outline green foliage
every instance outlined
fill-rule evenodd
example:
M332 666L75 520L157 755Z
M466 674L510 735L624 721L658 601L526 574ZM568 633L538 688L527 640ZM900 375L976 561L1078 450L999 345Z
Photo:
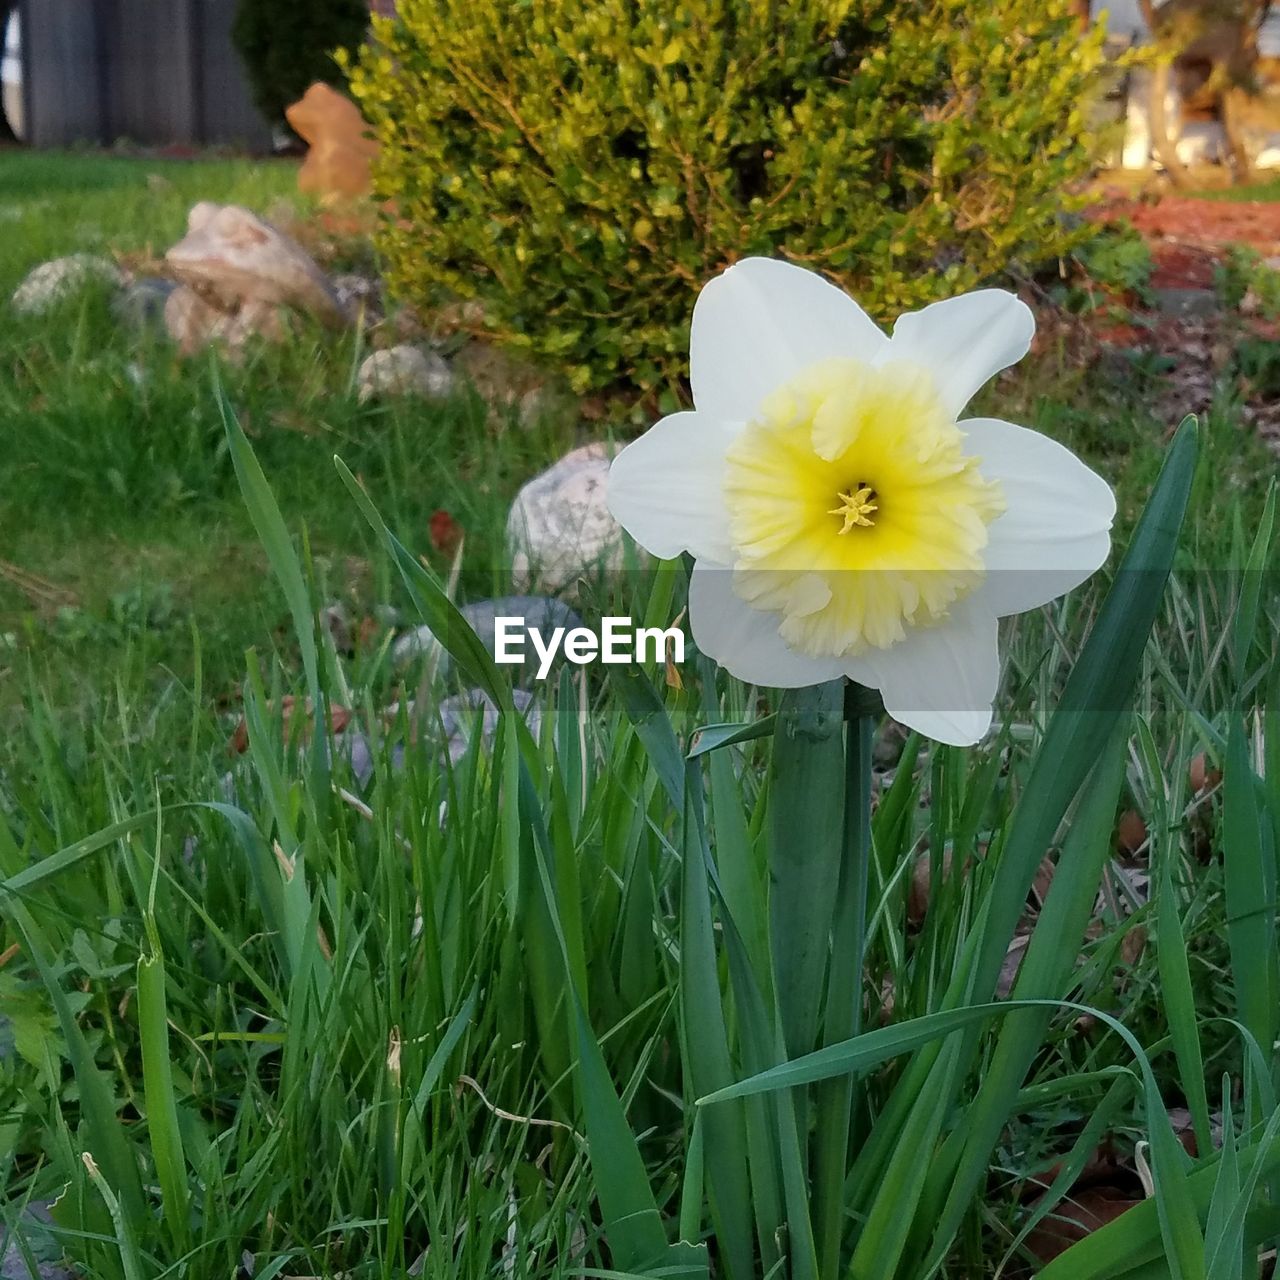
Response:
M282 0L239 0L232 32L233 42L245 64L258 108L273 123L283 122L285 108L301 97L310 84L318 80L341 87L345 80L334 57L335 51L352 49L364 39L368 24L368 10L364 0L309 0L304 4Z
M1230 246L1224 259L1215 268L1215 289L1225 305L1231 309L1239 308L1249 296L1258 312L1270 321L1280 318L1280 272L1269 266L1258 251L1246 245L1239 244Z
M999 732L971 752L846 732L846 777L878 781L876 806L847 816L844 841L869 876L864 902L844 872L814 906L833 914L825 977L811 975L798 886L774 887L771 867L799 865L819 825L768 766L789 705L690 661L677 690L654 670L540 685L537 727L504 715L492 742L444 765L433 729L383 714L408 693L430 707L450 688L442 671L409 684L381 642L339 653L311 615L334 596L389 603L447 635L464 684L506 680L468 644L437 579L418 561L431 511L445 506L468 530L459 597L503 594L503 516L518 483L574 441L563 424L516 429L467 399L445 406L359 405L351 386L362 339L300 338L220 371L235 418L224 420L207 372L115 325L101 298L88 298L47 317L0 322L0 419L10 424L0 522L0 937L0 1234L19 1221L32 1257L97 1277L330 1275L532 1280L571 1274L681 1276L759 1276L1050 1277L1248 1275L1275 1234L1280 1118L1273 1095L1277 930L1272 877L1280 841L1280 670L1273 462L1225 392L1205 419L1190 520L1144 651L1149 611L1174 527L1152 386L1044 353L985 395L984 408L1071 441L1118 486L1124 547L1146 494L1158 491L1139 566L1104 576L1007 629ZM203 162L164 166L173 189L147 183L156 160L11 154L0 166L17 229L0 247L0 281L12 287L34 260L73 248L166 244L199 194L262 206L289 171ZM1103 1143L1126 1171L1136 1142L1150 1143L1156 1194L1039 1271L1035 1228L1083 1216L1074 1189ZM822 981L821 1043L845 1075L701 1106L697 1099L780 1068L774 952L789 986ZM374 761L371 778L358 774L339 734L324 769L279 700L317 695L300 656L313 637L318 695L350 707ZM670 564L628 578L622 611L664 625L681 610L683 570ZM978 980L1004 951L1014 909L1029 939L1010 1000ZM1118 858L1110 828L1119 807L1145 817L1148 851ZM1162 1111L1187 1105L1199 1151L1181 1170ZM249 750L228 757L226 736L247 709ZM20 1211L65 1192L48 1227ZM1057 864L1051 883L1025 891L1042 852ZM63 613L21 586L74 594ZM1116 733L1096 752L1092 725L1119 716Z
M883 318L976 285L1015 263L1028 264L1068 250L1080 235L1062 217L1071 185L1090 164L1087 99L1100 58L1101 32L1083 36L1065 0L1001 0L977 6L962 0L801 0L784 6L751 0L401 0L398 20L378 20L350 83L383 147L375 181L399 213L384 224L381 241L393 287L419 302L444 294L481 299L491 331L566 368L576 387L674 385L683 371L694 293L711 274L747 254L781 255L827 273Z
M1130 296L1146 305L1152 298L1150 283L1154 265L1148 242L1131 225L1121 224L1105 227L1082 244L1076 255L1090 283L1109 291ZM1076 289L1076 293L1092 298L1092 290ZM1072 309L1083 310L1084 306L1078 305Z

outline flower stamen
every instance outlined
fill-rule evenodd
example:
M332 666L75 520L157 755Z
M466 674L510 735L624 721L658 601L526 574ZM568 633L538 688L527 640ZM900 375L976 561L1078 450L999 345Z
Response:
M827 514L843 517L843 526L839 531L840 535L848 534L854 527L873 527L875 522L869 517L879 510L874 489L864 483L847 492L838 492L837 496L841 502L840 506L827 512Z
M871 649L887 649L903 640L909 629L943 624L952 606L975 590L982 579L988 525L1005 509L1000 485L981 476L978 459L965 451L966 436L939 397L931 374L914 364L833 359L809 366L769 396L726 451L724 494L734 555L734 593L755 609L779 613L779 635L791 650L814 657L855 657Z

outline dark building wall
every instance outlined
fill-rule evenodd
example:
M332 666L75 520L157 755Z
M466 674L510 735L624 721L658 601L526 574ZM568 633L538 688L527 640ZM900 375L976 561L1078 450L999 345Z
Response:
M85 140L100 140L102 104L100 100L94 5L86 0L20 0L19 9L22 18L24 91L26 99L27 138L37 146Z
M270 129L252 101L251 89L240 58L231 42L230 33L236 7L236 0L205 0L197 9L198 22L195 33L202 55L196 60L198 105L204 130L211 141L245 138L265 151L270 145Z
M236 144L264 150L270 143L270 130L252 104L247 83L229 36L236 0L21 0L29 141L35 146L59 146L83 141L108 143L122 137L144 144Z

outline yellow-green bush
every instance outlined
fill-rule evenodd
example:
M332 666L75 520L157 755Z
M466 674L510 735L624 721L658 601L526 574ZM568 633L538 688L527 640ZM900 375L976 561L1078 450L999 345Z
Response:
M381 237L392 289L419 303L447 294L480 300L493 332L562 366L576 387L672 385L683 373L692 298L709 275L745 254L777 254L826 272L883 317L969 287L1016 262L1040 261L1064 249L1071 236L1062 218L1068 187L1088 169L1087 100L1100 58L1100 33L1084 36L1062 0L402 0L397 20L381 19L352 76L352 86L383 147L376 177L380 195L395 204Z

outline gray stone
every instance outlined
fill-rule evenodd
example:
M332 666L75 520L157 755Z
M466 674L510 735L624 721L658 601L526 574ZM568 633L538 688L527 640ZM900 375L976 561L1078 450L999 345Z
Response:
M1157 309L1165 313L1181 318L1199 318L1215 315L1219 309L1219 302L1216 292L1212 289L1191 287L1158 288L1153 291Z
M608 474L612 453L604 444L594 443L575 449L521 488L508 515L506 534L512 556L513 584L520 590L562 591L581 577L622 568L624 556L623 532L608 510L606 499Z
M329 634L338 653L348 654L354 650L355 633L349 612L341 601L327 603L318 613L318 622Z
M111 307L113 315L119 323L138 330L163 326L166 304L170 296L178 287L175 281L159 277L144 277L134 281L112 299Z
M467 344L458 351L454 359L457 370L471 384L482 399L499 411L513 413L522 426L532 426L552 408L555 401L544 370L514 355L510 351L486 342L476 341Z
M410 738L438 745L451 764L461 758L471 744L477 724L481 731L484 748L490 749L499 714L496 704L480 689L470 689L446 698L424 714L419 709L421 703L410 702L403 707L413 731ZM362 733L348 729L337 741L337 751L348 763L362 790L368 787L376 772L373 742ZM514 705L535 735L540 731L541 707L529 692L516 688L512 693ZM404 768L407 751L414 749L401 742L385 743L383 747L390 770L397 773Z
M362 362L357 376L358 398L363 403L371 399L414 395L430 400L447 399L454 391L455 381L449 365L437 352L425 352L415 346L401 345L372 353Z
M54 1230L48 1202L31 1200L17 1214L16 1229L12 1239L8 1230L6 1217L0 1213L0 1280L75 1280L75 1273L64 1264L64 1251ZM24 1244L36 1267L34 1275L24 1256Z
M374 277L350 272L337 274L332 277L332 285L339 302L348 315L355 316L362 311L369 317L377 317L382 308L382 290L380 281Z
M496 630L498 617L517 617L522 619L525 627L533 629L548 642L554 629L561 626L567 630L581 625L581 620L575 611L563 602L552 597L536 595L514 595L474 602L460 606L460 612L492 655L496 652ZM443 655L442 647L429 627L421 626L397 640L391 651L393 664L400 667L427 655ZM534 656L530 645L526 644L529 660Z
M110 259L95 254L78 253L46 262L32 269L12 294L11 304L18 313L27 316L40 316L91 287L119 288L123 283L123 276L117 265Z
M328 278L296 240L248 210L239 206L200 202L189 212L187 235L166 253L166 262L176 278L223 312L235 312L249 303L270 308L282 306L308 314L335 328L346 324L349 318Z
M436 709L436 717L444 735L446 749L450 762L457 762L470 746L475 729L479 724L484 747L490 747L498 719L498 709L488 694L479 689L471 689L444 699ZM516 689L513 693L514 705L524 718L532 734L536 737L540 730L541 720L541 707L527 691Z
M353 774L362 788L367 787L374 776L375 768L372 743L364 734L349 729L337 739L337 752L348 761ZM389 748L388 757L392 770L398 772L403 766L406 748L400 743L395 743Z

